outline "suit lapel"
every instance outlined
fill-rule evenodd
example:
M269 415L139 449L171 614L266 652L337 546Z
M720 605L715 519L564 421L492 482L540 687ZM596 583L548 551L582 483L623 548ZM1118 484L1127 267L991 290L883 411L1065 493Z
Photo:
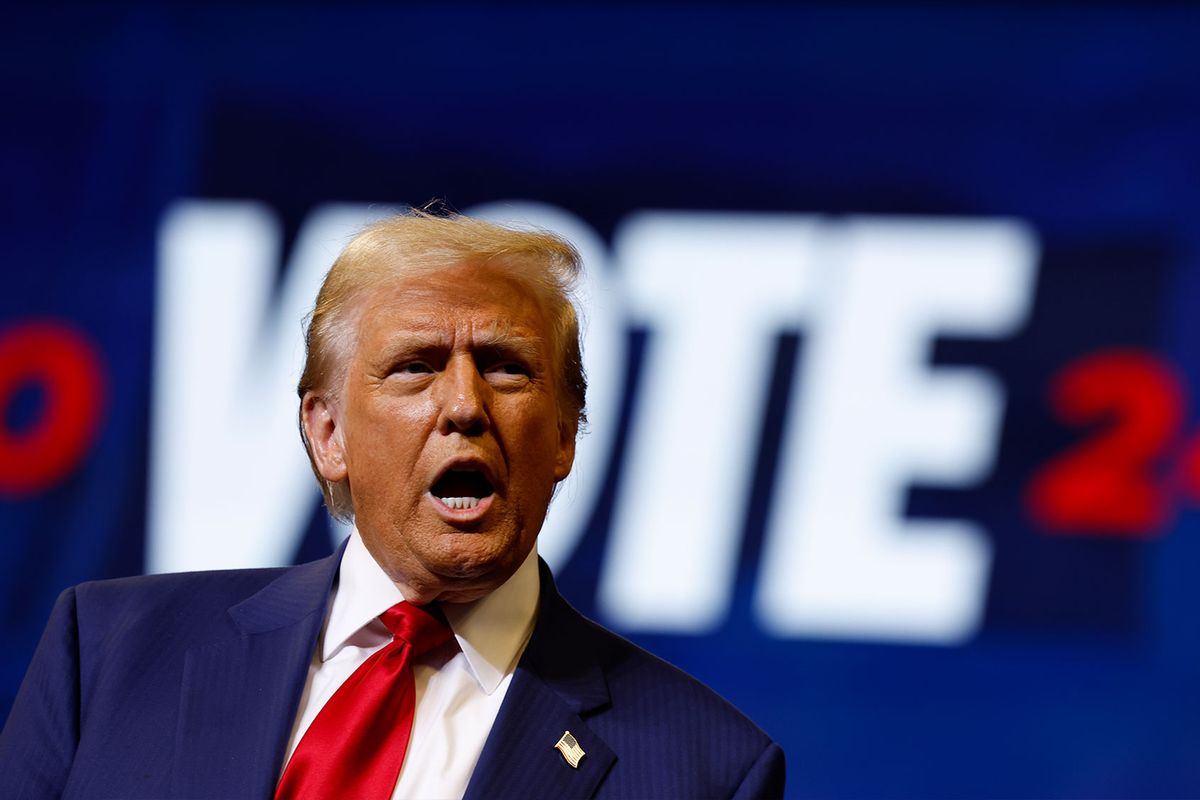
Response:
M282 763L283 755L325 613L332 583L341 557L341 549L329 558L290 569L256 594L228 610L233 626L223 635L187 651L182 683L173 784L177 791L189 797L271 797Z
M608 705L609 694L601 666L603 659L588 631L590 625L558 595L548 568L542 563L539 614L535 630L521 659L465 795L468 800L542 797L591 798L617 758L608 745L583 721L587 714ZM554 746L565 732L572 733L585 755L574 769Z

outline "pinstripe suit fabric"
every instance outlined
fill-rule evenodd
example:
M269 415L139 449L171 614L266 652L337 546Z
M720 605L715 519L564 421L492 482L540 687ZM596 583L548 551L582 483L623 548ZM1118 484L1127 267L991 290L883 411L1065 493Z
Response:
M341 553L291 569L213 572L133 578L84 584L62 593L0 739L0 796L18 798L271 798ZM728 704L692 678L578 615L558 594L544 564L538 622L468 787L467 798L662 798L773 797L783 794L783 755L775 743ZM553 746L568 729L588 755L572 769Z

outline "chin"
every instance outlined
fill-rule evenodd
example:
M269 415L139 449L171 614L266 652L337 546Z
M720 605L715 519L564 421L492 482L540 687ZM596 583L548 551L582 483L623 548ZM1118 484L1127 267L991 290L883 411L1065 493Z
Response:
M503 582L521 562L525 554L517 553L519 544L497 534L477 533L466 533L456 531L438 536L437 546L431 549L426 562L433 573L452 579L468 580L481 578L503 571L507 573L496 585Z

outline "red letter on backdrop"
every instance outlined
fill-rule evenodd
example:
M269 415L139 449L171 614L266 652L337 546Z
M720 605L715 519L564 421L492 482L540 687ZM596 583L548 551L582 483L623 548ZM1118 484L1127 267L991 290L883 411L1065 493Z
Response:
M1033 478L1026 496L1033 519L1051 532L1133 537L1151 537L1166 524L1170 509L1169 480L1161 462L1169 452L1184 416L1185 400L1183 384L1172 368L1155 354L1132 350L1109 350L1087 355L1065 367L1054 379L1051 398L1053 410L1060 420L1074 427L1099 427L1096 431L1042 468Z
M0 493L10 496L24 496L53 486L81 461L97 432L104 400L104 374L97 348L81 334L62 322L37 321L23 323L0 334ZM9 430L5 421L7 411L19 389L29 385L41 385L45 401L33 424L21 432Z

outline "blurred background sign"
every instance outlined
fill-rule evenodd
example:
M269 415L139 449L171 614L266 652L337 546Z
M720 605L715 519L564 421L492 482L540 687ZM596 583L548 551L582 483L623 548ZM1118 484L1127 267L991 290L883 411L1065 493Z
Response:
M326 554L345 532L328 523L294 427L302 323L324 271L355 229L392 209L440 198L456 210L562 232L582 250L591 425L539 543L566 596L582 610L712 684L786 747L792 797L1200 796L1199 583L1200 421L1192 384L1200 371L1200 57L1200 20L1183 7L724 6L716 4L605 8L272 5L268 7L23 9L0 32L3 101L0 329L0 711L7 711L55 595L78 581L144 572L293 563Z

